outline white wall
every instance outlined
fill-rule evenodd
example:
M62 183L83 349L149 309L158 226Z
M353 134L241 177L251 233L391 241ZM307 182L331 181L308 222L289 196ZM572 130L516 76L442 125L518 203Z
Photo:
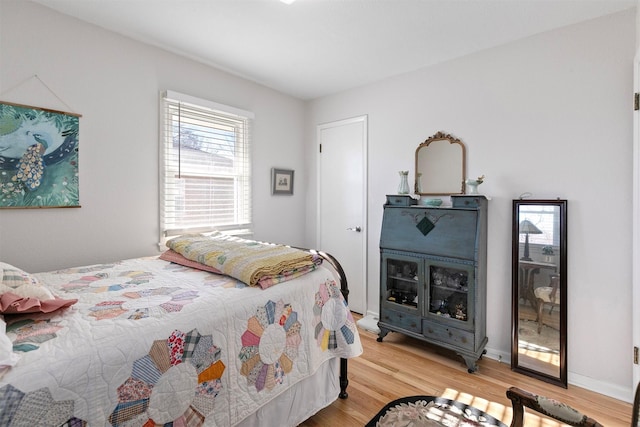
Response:
M492 198L489 208L487 323L490 355L509 360L511 325L511 201L528 191L536 198L568 198L568 356L569 381L625 400L631 396L631 285L632 79L635 38L635 11L629 11L542 34L370 85L310 102L307 120L307 142L314 147L316 124L365 114L369 116L368 311L377 313L379 294L379 243L382 208L386 194L395 194L399 170L411 170L409 182L413 182L414 152L418 144L437 131L451 133L466 143L468 177L487 176L479 190ZM315 172L309 171L307 236L311 242L314 235ZM315 167L314 150L309 150L308 165Z
M158 96L160 91L170 89L255 112L253 187L255 238L304 246L304 194L298 190L294 196L270 196L270 167L290 168L301 172L304 166L303 126L304 102L198 63L128 39L30 2L2 1L0 7L0 100L82 114L80 121L80 209L0 210L0 259L34 272L158 253ZM296 174L296 188L304 188L304 173ZM34 75L38 76L54 93L50 92Z

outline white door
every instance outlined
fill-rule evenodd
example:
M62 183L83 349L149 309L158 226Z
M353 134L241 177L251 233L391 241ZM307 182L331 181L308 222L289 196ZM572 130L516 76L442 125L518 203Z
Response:
M354 118L318 125L317 138L319 143L318 180L318 225L317 234L318 248L336 257L345 271L349 288L349 305L351 310L362 314L366 312L366 254L367 244L366 207L367 193L366 182L367 116Z

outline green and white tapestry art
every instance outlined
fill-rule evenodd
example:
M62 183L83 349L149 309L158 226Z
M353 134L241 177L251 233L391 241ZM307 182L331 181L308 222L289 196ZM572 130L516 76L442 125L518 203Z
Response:
M80 115L49 110L40 108L0 102L0 208L80 207L79 200L78 150L79 119Z

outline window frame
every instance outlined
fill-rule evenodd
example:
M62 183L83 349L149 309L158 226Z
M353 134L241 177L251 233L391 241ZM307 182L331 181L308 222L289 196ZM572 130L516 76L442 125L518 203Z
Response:
M253 230L252 216L251 159L251 133L254 114L248 111L173 91L163 91L160 98L159 163L159 210L160 248L164 247L166 240L172 236L190 233L205 233L217 230L233 234L251 234ZM184 146L180 142L176 158L174 141L175 115L172 111L183 106L186 110L206 113L207 117L212 118L209 123L199 115L198 120L210 124L212 129L220 129L225 122L239 123L238 127L231 127L234 134L234 147L230 171L222 169L220 165L207 165L207 171L194 175L188 170L189 166L195 167L195 162L189 163L180 154ZM171 196L180 185L188 185L198 179L210 180L209 184L203 184L203 191L211 191L217 180L233 179L233 202L232 222L218 223L214 221L193 226L188 225L185 221L180 221L180 213L175 206L179 195ZM216 210L213 206L206 214L211 217L215 216ZM191 116L185 116L185 123L189 119L194 120ZM181 122L178 122L178 129L182 130ZM186 167L185 172L180 171Z

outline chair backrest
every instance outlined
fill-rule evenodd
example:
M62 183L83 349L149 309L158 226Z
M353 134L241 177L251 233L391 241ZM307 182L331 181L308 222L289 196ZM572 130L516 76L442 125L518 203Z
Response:
M526 391L516 387L512 387L507 390L507 397L511 400L513 408L513 417L511 427L523 427L524 417L524 406L552 418L573 426L598 427L603 427L598 422L580 413L567 405ZM640 427L640 381L636 387L633 405L631 427ZM551 411L545 403L545 400L551 403Z
M556 294L557 296L560 280L560 275L558 274L551 274L550 279L550 285L549 285L552 289L550 295L550 300L552 303L556 303Z
M531 393L516 387L510 387L506 393L508 398L511 400L513 408L513 415L511 427L522 427L524 424L524 419L525 407L571 426L596 427L604 427L595 420L582 414L569 406L555 400Z

